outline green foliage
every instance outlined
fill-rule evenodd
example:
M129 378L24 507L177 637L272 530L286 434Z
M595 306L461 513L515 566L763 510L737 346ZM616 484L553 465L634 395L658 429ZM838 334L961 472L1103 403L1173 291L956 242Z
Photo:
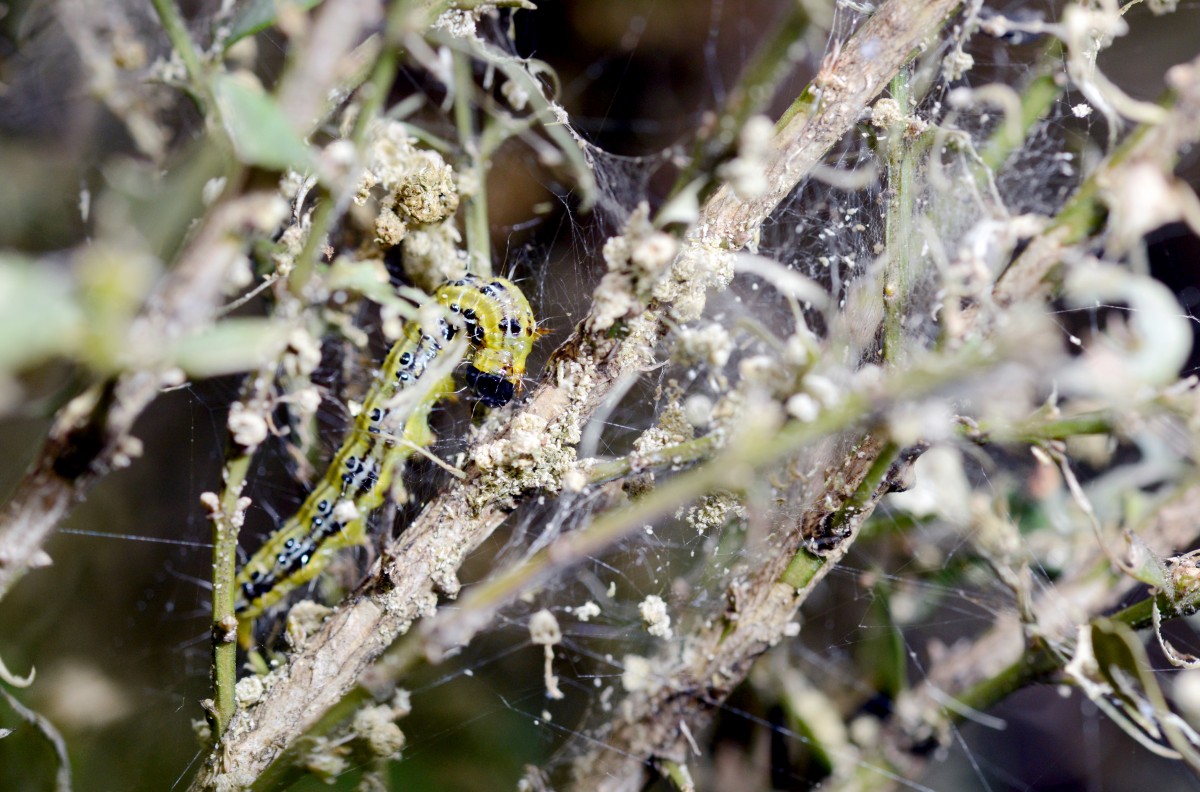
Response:
M227 49L242 39L260 32L276 24L281 4L281 0L251 0L244 4L231 23L229 34L224 43ZM323 0L282 0L298 11L305 11L317 7Z
M213 78L213 91L224 127L241 163L279 171L295 170L302 172L312 169L316 163L312 151L296 133L293 126L279 107L277 102L258 85L236 75L220 74Z

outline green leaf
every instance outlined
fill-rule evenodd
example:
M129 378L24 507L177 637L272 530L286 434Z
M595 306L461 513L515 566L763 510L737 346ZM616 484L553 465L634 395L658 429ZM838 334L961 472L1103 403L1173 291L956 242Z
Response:
M312 151L303 141L272 97L264 91L243 79L222 73L214 78L213 89L225 128L232 142L238 157L244 163L278 171L293 169L301 172L312 169L314 162Z
M882 573L879 583L872 588L873 597L869 611L864 617L865 636L858 649L860 662L875 688L894 699L907 687L907 654L902 633L894 620L890 605L890 590Z
M75 299L69 273L63 268L47 262L40 262L6 254L0 256L0 373L19 370L58 355L71 355L77 347L83 330L82 313Z
M284 0L251 0L235 18L233 22L230 34L224 45L226 50L238 41L248 36L253 35L275 24L278 17L278 8ZM323 0L291 0L291 5L302 10L310 10Z
M1131 683L1142 679L1142 664L1147 662L1140 641L1132 630L1126 625L1099 618L1091 629L1092 646L1100 677L1112 688L1112 696L1123 703L1134 713L1140 712L1139 699L1135 694Z
M386 267L378 260L353 261L345 257L338 257L331 265L326 276L326 285L331 291L346 290L365 297L381 305L391 306L398 309L400 317L411 318L418 314L412 303L420 303L429 296L422 292L406 287L395 287L390 282Z
M277 358L287 342L290 327L277 321L259 318L238 318L225 321L182 339L175 345L172 356L175 363L191 376L200 377L220 376L257 368Z

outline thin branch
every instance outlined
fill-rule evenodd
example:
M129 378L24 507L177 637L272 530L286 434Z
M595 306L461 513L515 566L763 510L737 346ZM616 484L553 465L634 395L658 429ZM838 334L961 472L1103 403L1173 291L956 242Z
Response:
M816 79L799 97L785 115L786 122L771 144L781 149L772 152L766 174L770 188L760 197L742 202L727 185L720 187L710 202L706 214L719 219L720 224L711 230L739 247L754 241L763 222L812 166L848 130L928 36L936 33L945 19L960 5L956 0L933 0L929 2L890 1L883 4L851 39L827 59Z
M326 3L312 34L307 41L308 47L295 52L290 62L293 66L285 74L278 92L280 103L296 126L306 132L322 113L323 105L314 104L317 100L324 101L340 70L336 67L337 59L326 61L332 55L345 56L357 44L361 33L372 22L375 9L372 3L361 0L341 0ZM396 77L401 43L404 34L413 23L410 1L398 0L389 9L383 42L368 80L359 90L361 104L350 138L356 150L360 152L371 122L378 117ZM295 267L289 277L289 286L294 294L301 295L313 275L325 242L326 234L338 216L341 197L327 196L315 207L303 250L295 259ZM315 44L324 47L319 58L312 58L310 50Z
M921 247L915 238L916 164L920 151L906 133L910 108L909 76L905 68L893 79L891 87L892 98L899 104L900 119L889 127L887 145L888 173L888 198L885 233L886 243L886 263L884 273L884 294L883 357L891 365L901 364L903 360L910 293L916 277L917 255Z
M681 467L708 458L721 447L722 441L719 436L711 434L671 446L667 446L644 454L632 454L619 458L594 462L586 466L589 484L597 484L635 474L660 469Z
M225 486L220 500L209 498L210 518L213 524L212 628L213 632L213 669L214 701L212 709L214 735L219 742L235 712L236 661L238 624L235 611L238 533L249 501L243 501L241 495L253 456L253 449L242 449L226 463L223 477Z
M922 682L904 695L896 710L909 715L895 717L886 727L879 742L876 760L887 761L909 778L918 775L931 753L919 749L928 741L943 736L948 725L961 719L963 710L982 711L1031 681L1045 677L1061 666L1061 659L1048 649L1071 640L1078 627L1074 616L1110 613L1139 585L1138 580L1113 572L1105 549L1095 544L1086 557L1073 561L1069 575L1037 594L1031 610L1038 615L1039 643L1029 647L1026 634L1015 613L999 614L985 633L951 648L925 669ZM1198 537L1194 517L1200 506L1200 485L1192 481L1183 486L1134 531L1141 539L1165 556L1194 545ZM1112 616L1138 630L1150 626L1152 600L1146 599ZM1178 615L1169 601L1162 601L1163 613ZM958 701L962 708L947 706L949 701Z
M752 115L763 112L775 96L779 85L792 73L799 50L796 44L810 24L808 15L801 4L795 4L787 10L783 19L769 30L768 37L759 47L727 95L719 113L713 121L700 130L689 161L676 180L672 195L686 188L696 179L702 177L709 180L708 188L716 188L715 173L718 165L735 153L738 132ZM700 194L705 197L709 189L701 189Z
M460 170L472 174L475 187L474 193L464 199L463 211L470 271L483 277L490 277L492 272L490 230L488 219L487 192L487 165L491 162L481 156L481 143L473 113L474 96L476 89L472 73L471 58L461 51L454 51L452 55L454 82L454 118L460 146L465 153L466 162Z
M4 688L0 686L0 695L19 716L35 728L51 746L54 751L57 763L54 792L72 792L72 777L70 761L65 742L61 734L50 721L39 713L26 707Z

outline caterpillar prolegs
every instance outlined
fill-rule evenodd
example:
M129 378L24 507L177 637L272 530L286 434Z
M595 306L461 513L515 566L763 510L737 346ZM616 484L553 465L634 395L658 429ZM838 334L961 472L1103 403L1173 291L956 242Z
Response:
M236 607L242 635L247 639L255 618L324 570L337 551L366 541L366 519L384 502L395 475L414 451L429 445L434 438L427 420L435 404L455 391L450 372L455 361L445 359L461 328L443 316L431 328L411 319L388 354L344 442L326 472L294 516L285 521L251 557L237 576L238 600ZM467 339L467 383L485 404L494 407L508 403L525 371L526 359L539 332L529 303L518 287L508 279L469 276L440 286L434 297L459 321Z

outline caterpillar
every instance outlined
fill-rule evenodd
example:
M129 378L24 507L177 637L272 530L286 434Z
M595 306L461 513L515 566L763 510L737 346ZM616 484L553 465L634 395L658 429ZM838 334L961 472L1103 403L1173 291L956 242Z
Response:
M451 369L456 361L447 359L447 351L462 327L468 343L466 382L484 404L494 408L510 402L525 372L525 362L537 337L541 335L528 302L516 284L504 278L485 279L470 275L439 287L433 295L452 317L439 316L434 327L423 327L419 321L409 320L385 359L344 442L327 470L295 514L267 539L238 573L236 611L243 643L247 643L255 618L322 572L339 550L365 542L367 518L385 501L395 475L413 452L428 445L435 439L427 421L435 404L455 391Z

